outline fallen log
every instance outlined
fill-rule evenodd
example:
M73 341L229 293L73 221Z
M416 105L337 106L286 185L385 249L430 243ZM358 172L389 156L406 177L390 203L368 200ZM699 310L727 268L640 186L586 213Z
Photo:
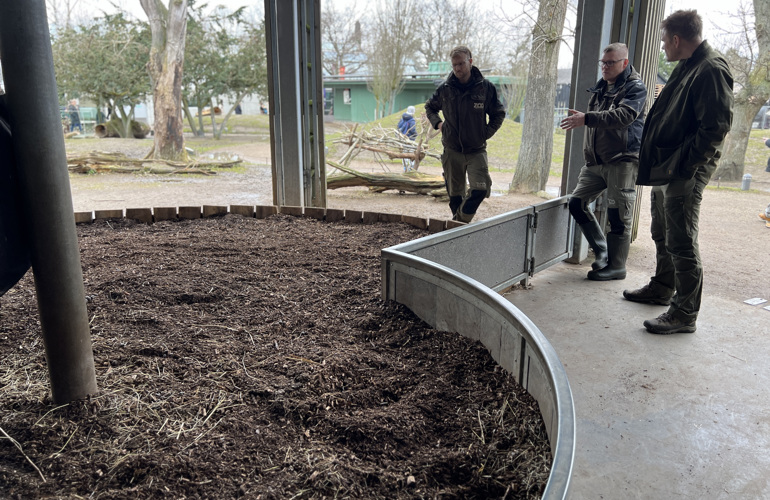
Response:
M359 146L359 148L362 149L385 154L390 159L410 159L414 160L417 155L417 152L400 152L390 151L386 149L371 146L363 145ZM420 161L427 155L423 150L418 157Z
M103 138L107 138L124 137L123 123L118 117L113 117L110 121L97 124L94 128L94 133L96 137ZM146 137L150 132L151 128L147 124L133 120L131 120L129 132L133 138L141 139Z
M121 173L146 173L166 175L178 174L216 175L215 168L230 168L242 162L242 160L232 160L221 162L182 162L158 159L140 159L128 157L121 153L93 152L85 155L73 154L67 154L68 171L75 173L102 173L106 172Z
M342 174L331 175L327 177L327 189L334 189L358 186L367 187L374 192L381 192L392 189L401 192L410 192L438 197L447 196L443 177L429 175L414 171L405 173L364 173L344 166L331 160L327 160L327 164L343 172Z

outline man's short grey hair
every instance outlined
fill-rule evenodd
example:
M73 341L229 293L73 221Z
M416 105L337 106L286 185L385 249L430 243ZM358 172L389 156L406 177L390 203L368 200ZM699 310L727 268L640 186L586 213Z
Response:
M456 55L463 54L467 55L468 59L472 59L471 51L468 47L463 45L461 45L454 47L450 52L450 59L456 56Z
M609 52L618 52L624 54L626 59L628 56L628 48L626 44L618 42L610 44L603 49L603 53L605 54Z

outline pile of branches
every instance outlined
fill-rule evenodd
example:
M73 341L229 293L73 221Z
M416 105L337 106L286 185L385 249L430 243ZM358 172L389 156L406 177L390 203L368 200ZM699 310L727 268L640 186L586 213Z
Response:
M346 136L333 142L347 145L348 149L338 161L327 159L326 163L333 168L332 174L327 177L327 189L333 189L354 186L367 186L372 192L382 192L392 188L401 192L411 192L440 197L447 196L443 177L419 173L420 162L427 156L440 160L440 153L434 151L428 146L428 142L437 135L425 120L421 124L421 131L416 141L411 140L397 130L384 128L379 126L370 130L358 131L358 125L354 126ZM366 173L350 168L349 163L363 151L373 152L375 161L383 168L383 173ZM408 171L394 173L389 170L389 161L396 159L411 161L411 166Z
M230 168L242 162L242 159L214 162L201 162L197 161L183 162L149 158L131 158L122 153L92 152L86 154L67 154L68 171L76 173L87 173L85 174L112 172L117 173L184 174L215 175L215 168Z

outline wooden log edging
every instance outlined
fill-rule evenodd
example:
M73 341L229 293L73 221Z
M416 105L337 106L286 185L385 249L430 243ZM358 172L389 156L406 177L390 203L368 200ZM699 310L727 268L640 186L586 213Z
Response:
M399 214L313 207L262 205L203 205L194 206L112 209L75 212L75 223L80 224L91 223L98 220L127 218L148 224L169 220L186 220L202 218L220 217L231 214L262 219L278 213L300 217L310 217L321 221L371 224L381 222L401 222L432 233L436 233L464 225L464 223L450 220L423 218Z

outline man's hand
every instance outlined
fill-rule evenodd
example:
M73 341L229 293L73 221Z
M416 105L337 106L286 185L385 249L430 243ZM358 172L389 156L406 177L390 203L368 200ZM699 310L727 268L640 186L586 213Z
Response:
M442 129L443 125L443 121L441 122L439 122L437 129L440 132Z
M561 121L560 127L565 130L571 130L585 125L585 114L576 110L570 109L568 111L568 116Z

